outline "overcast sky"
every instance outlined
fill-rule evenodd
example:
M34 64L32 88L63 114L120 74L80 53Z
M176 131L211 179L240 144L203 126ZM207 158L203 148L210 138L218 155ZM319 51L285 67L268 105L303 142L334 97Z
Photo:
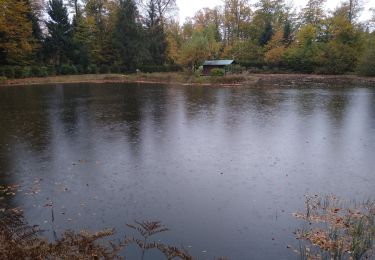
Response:
M207 7L214 7L222 4L222 0L177 0L177 4L179 8L180 23L183 23L186 17L192 17L195 13L197 11L202 8ZM370 16L368 9L371 7L375 7L375 0L365 0L366 6L365 10L362 15L361 20L367 20ZM326 8L329 10L333 9L340 4L341 0L327 0ZM295 7L303 7L307 2L307 0L288 0L293 2ZM253 0L250 3L254 3L257 1Z

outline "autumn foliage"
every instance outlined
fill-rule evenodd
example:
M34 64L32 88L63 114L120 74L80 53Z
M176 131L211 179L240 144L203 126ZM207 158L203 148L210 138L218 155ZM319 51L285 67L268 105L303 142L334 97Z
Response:
M305 221L304 227L296 231L296 236L300 241L300 249L295 251L300 255L301 259L364 259L372 259L375 255L375 203L370 200L359 203L348 203L340 199L333 195L325 196L306 196L306 212L293 214L296 218Z
M363 6L360 1L345 0L332 11L325 10L325 0L311 0L298 12L286 1L259 0L253 4L246 0L224 0L221 5L200 10L181 25L176 19L177 4L175 0L147 0L143 1L125 0L94 0L78 1L48 0L41 6L39 0L0 0L0 77L14 78L38 76L75 74L120 73L140 71L151 72L179 71L183 69L197 71L205 59L235 59L242 67L252 71L280 71L331 74L357 73L368 76L374 76L372 59L374 51L374 18L364 21L359 20Z

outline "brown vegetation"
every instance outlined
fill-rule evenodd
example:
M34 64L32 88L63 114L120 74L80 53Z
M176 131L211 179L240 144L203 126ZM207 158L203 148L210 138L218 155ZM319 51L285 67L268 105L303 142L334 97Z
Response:
M0 254L2 259L75 259L79 260L84 259L126 259L122 256L122 252L126 251L129 245L134 244L138 246L142 252L142 260L147 250L154 249L159 250L168 260L173 259L191 260L192 258L186 250L160 243L150 241L153 235L164 232L168 230L159 222L136 222L135 225L129 225L127 226L139 232L141 239L134 237L125 237L122 241L116 242L108 241L115 233L113 229L104 230L94 233L83 231L76 233L72 231L67 231L59 238L55 242L50 242L41 236L41 233L37 226L31 226L27 225L23 217L22 211L18 209L9 209L0 211ZM103 242L104 239L109 242Z
M118 74L98 74L80 75L60 76L40 78L35 78L17 79L0 81L0 86L34 85L53 84L84 83L139 83L162 84L185 85L231 86L241 86L245 87L252 86L279 86L283 87L298 86L331 85L339 86L346 85L360 85L375 86L375 78L371 77L361 77L353 75L342 75L338 76L306 74L264 74L256 73L228 74L224 77L198 76L194 74L184 73L141 73L137 74L130 74L126 75Z
M306 197L306 213L295 213L295 217L305 221L305 227L296 232L296 236L300 241L300 249L295 251L299 254L301 259L311 260L320 259L333 259L337 260L346 259L373 259L375 250L375 202L369 200L359 203L347 203L332 195L323 197L316 195Z

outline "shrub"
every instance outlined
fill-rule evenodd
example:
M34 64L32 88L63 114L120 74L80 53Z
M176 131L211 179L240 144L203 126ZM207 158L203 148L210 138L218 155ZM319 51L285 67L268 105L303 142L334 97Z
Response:
M260 69L266 64L262 61L258 60L247 61L241 60L243 61L237 61L237 65L239 65L244 68L247 69L252 69L257 70L255 69Z
M228 75L224 77L219 77L211 78L211 83L228 84L238 84L243 82L247 80L246 79L243 75Z
M84 68L81 64L79 64L75 66L77 70L77 74L79 74L80 75L85 73Z
M16 78L22 78L23 70L23 68L19 66L14 66L15 79Z
M180 65L176 64L172 64L167 66L167 71L172 72L179 72L183 71L183 67Z
M4 68L4 76L10 79L16 78L15 77L15 72L14 67L8 66Z
M203 74L203 66L199 66L197 70L195 72L196 76L199 76Z
M110 72L110 67L108 65L104 64L102 64L99 69L99 71L101 74L105 74Z
M117 74L121 73L121 67L118 65L112 65L110 68L110 72L113 73Z
M58 69L58 74L61 75L68 75L70 70L70 66L67 64L62 64Z
M128 73L129 71L128 67L123 65L124 66L120 66L120 72L123 73Z
M77 69L75 65L71 65L71 71L72 73L70 74L74 75L78 74L78 73Z
M231 66L230 67L230 72L234 73L235 74L239 74L244 73L242 72L246 69L245 68L238 64L236 64Z
M91 64L87 67L86 72L88 74L96 74L98 73L98 69L96 64Z
M217 77L224 76L225 74L225 73L224 69L220 69L216 68L214 69L212 69L211 72L211 76L215 76Z
M322 65L317 67L314 71L324 74L343 74L347 72L352 71L355 69L357 61L357 55L355 51L349 46L345 44L332 43L328 43L325 50L324 49L324 54L321 59Z
M72 75L77 74L77 70L75 66L74 65L64 64L60 66L60 74L63 75Z
M59 72L56 68L55 66L48 66L47 68L47 72L49 76L55 76L59 74Z
M41 77L45 77L49 76L48 68L44 66L42 66L41 68L40 66L39 72L39 76Z
M152 65L149 65L145 66L141 66L137 68L142 72L146 73L161 72L165 72L166 70L164 66L156 66Z
M357 70L360 75L367 76L375 76L375 46L374 48L375 40L375 36L374 39L369 43L367 48L362 58L360 59L359 64Z
M31 76L32 76L31 69L31 67L27 66L25 67L23 67L21 73L21 78L27 78Z
M37 66L33 66L32 68L31 66L31 70L30 72L31 76L35 77L39 77L40 75L40 68Z
M0 77L5 77L5 68L4 67L0 67Z
M6 83L7 78L3 76L0 76L0 84L2 84Z

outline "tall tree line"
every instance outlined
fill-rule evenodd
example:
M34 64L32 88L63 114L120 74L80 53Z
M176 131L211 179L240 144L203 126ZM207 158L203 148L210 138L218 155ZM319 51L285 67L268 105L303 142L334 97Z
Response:
M182 25L174 20L176 8L175 0L45 0L0 0L0 76L21 76L57 74L124 72L132 72L138 69L148 71L175 69L182 66L188 69L197 69L205 59L235 59L244 67L261 70L267 69L336 74L358 71L367 75L375 74L374 54L375 50L374 37L374 18L366 22L359 22L358 18L362 8L361 0L345 0L333 12L327 12L324 8L325 0L309 0L305 7L298 11L283 0L260 0L255 4L250 4L248 0L224 0L222 5L212 8L205 8L199 11Z
M167 38L170 45L177 45L169 55L175 57L175 52L180 52L176 59L179 63L189 67L198 67L203 60L221 58L234 59L242 65L255 70L279 70L333 74L357 72L367 75L375 75L375 61L372 57L375 51L374 38L374 18L365 22L360 22L358 18L363 7L360 0L345 0L335 10L327 12L324 8L326 0L309 0L304 8L298 11L283 0L259 0L255 5L251 5L248 0L224 0L222 5L212 9L206 8L198 12L182 26L178 32L174 31L167 32L172 36ZM212 31L219 32L219 37L212 38Z
M154 66L161 67L166 65L167 54L167 43L165 29L168 16L175 6L175 0L147 0L143 2L130 0L48 0L45 4L46 8L42 10L38 0L0 0L0 66L47 66L53 73L62 74L83 73L108 72L112 69L118 72L134 71L139 67ZM43 19L47 15L47 19Z

